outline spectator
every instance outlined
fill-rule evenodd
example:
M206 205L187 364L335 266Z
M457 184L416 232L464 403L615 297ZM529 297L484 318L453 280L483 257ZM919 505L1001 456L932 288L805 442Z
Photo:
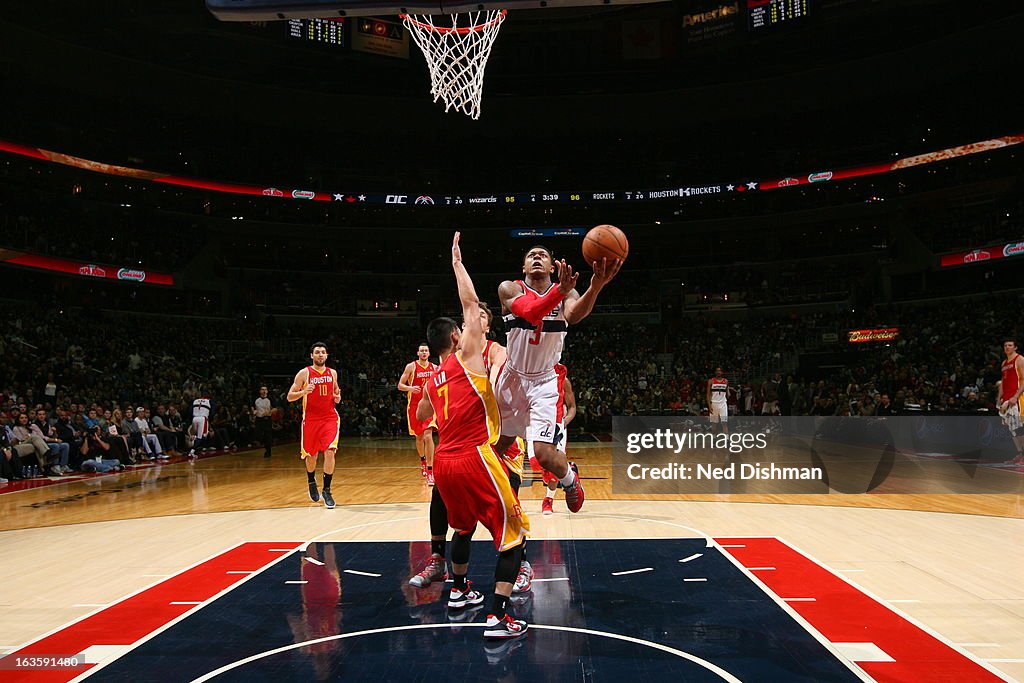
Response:
M259 388L259 397L255 399L252 413L255 419L255 439L260 442L264 449L264 458L270 458L272 449L273 436L271 416L273 408L273 404L269 397L268 387L264 385Z
M148 414L148 410L143 406L139 406L136 410L136 416L134 420L142 439L144 452L151 456L150 460L154 454L157 459L166 459L170 457L164 453L158 437L154 434L147 418Z
M159 405L156 410L156 414L149 416L149 425L152 432L156 435L159 442L164 453L171 455L177 455L176 448L177 442L175 433L167 424L165 420L166 410L163 405Z
M54 476L62 476L64 472L60 462L60 454L57 455L58 463L46 467L51 455L55 453L58 449L51 449L50 445L43 436L37 425L29 422L27 411L19 414L18 422L13 431L18 443L30 443L35 450L41 473L47 471Z

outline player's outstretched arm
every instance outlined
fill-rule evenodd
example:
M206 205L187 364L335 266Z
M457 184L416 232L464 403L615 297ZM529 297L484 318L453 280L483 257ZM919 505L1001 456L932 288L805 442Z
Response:
M605 285L612 280L619 271L623 262L621 259L614 259L610 263L606 257L600 261L591 263L594 273L588 288L582 296L567 296L564 306L564 315L568 324L577 324L588 316L592 311L598 295Z
M456 232L453 239L452 248L452 263L463 311L464 330L461 339L461 358L464 365L474 372L483 373L485 369L482 357L483 341L483 330L479 305L479 299L472 281L462 261L461 249L459 245L460 233Z
M311 393L314 389L313 385L308 383L308 373L306 368L302 368L296 375L287 397L290 402L295 401Z

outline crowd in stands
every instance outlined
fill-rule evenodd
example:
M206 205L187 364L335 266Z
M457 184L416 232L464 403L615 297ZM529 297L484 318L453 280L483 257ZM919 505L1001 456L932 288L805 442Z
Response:
M701 414L705 409L705 382L721 366L734 387L730 400L737 414L871 415L917 411L964 413L993 408L1005 337L1013 335L1020 301L1013 294L937 305L896 306L851 312L726 321L709 314L666 326L591 321L570 332L564 357L576 390L579 417L572 429L607 432L613 415L656 414ZM244 321L206 321L192 333L175 323L127 321L83 310L56 311L11 303L0 308L0 438L11 445L24 467L57 477L73 469L97 469L97 460L117 467L183 453L187 447L192 399L207 391L214 401L212 448L224 450L253 443L252 400L265 382L278 409L274 423L279 439L295 437L300 406L281 400L291 381L282 374L268 383L244 357L213 350L210 339L258 339L267 330ZM278 328L274 334L290 338L320 338L328 344L332 364L340 368L343 395L339 409L345 436L397 438L405 433L406 396L395 388L399 375L421 341L418 327L364 327L326 334L311 327ZM841 338L847 329L867 327L899 327L898 339L852 347ZM815 369L814 354L840 352L844 361ZM296 348L287 361L288 373L305 363L305 348ZM6 457L0 477L22 476ZM822 330L836 335L822 343Z

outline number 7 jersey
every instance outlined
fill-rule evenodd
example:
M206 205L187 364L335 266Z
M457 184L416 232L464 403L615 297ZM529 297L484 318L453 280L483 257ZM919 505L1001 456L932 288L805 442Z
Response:
M487 375L474 373L462 364L459 353L452 353L443 361L438 369L425 385L427 396L434 410L439 436L439 444L435 452L435 458L456 457L466 454L478 457L477 448L486 444L495 444L500 434L500 416L496 400Z

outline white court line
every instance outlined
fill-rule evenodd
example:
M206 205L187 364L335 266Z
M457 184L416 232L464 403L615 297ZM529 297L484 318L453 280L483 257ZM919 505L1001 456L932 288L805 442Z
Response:
M654 571L654 568L648 567L644 568L615 572L610 573L613 576L619 576L640 573L651 571Z
M780 598L787 602L816 602L816 598L810 597L800 597L796 598Z
M706 582L709 580L706 578L684 578L683 581L686 582Z
M776 570L776 567L748 567L747 569L750 571L772 571Z
M342 572L357 575L378 578L382 576L382 574L349 569L344 569Z
M142 638L127 646L125 654L151 640L203 608L195 608L188 610ZM245 577L208 599L207 602L213 602L243 584L249 581L262 572L276 565L288 557L287 555L281 555L252 574ZM237 549L246 543L243 540L230 548L217 553L191 566L184 569L179 573L184 573L218 557L223 554ZM73 679L68 683L79 683L116 660L112 659L92 668ZM138 591L140 593L149 588ZM160 584L158 582L152 586Z
M907 621L938 640L999 678L1010 683L1015 683L1009 675L985 663L989 660L980 659L972 653L956 645L950 640L931 628L897 608L887 606L885 601L848 578L835 573L832 569L809 554L796 547L789 542L778 539L782 543L835 575L868 597L885 606L891 611Z
M698 558L702 557L704 555L701 553L695 553L695 554L679 560L678 563L684 563L689 562Z
M204 603L200 601L174 601L167 604L174 605L200 605Z
M258 660L285 652L321 643L359 636L383 633L437 628L486 627L485 623L454 624L443 623L441 624L419 624L390 627L345 633L288 645L256 654L221 667L198 678L194 679L192 683L204 683L222 674ZM743 683L739 679L724 669L695 655L654 642L619 634L572 627L530 624L531 629L569 632L610 638L642 645L668 653L688 660L715 674L729 683Z
M569 577L554 577L550 578L536 578L531 581L535 582L543 582L566 581L570 581Z
M303 558L306 561L314 564L320 566L324 566L325 563L317 559L308 556Z
M308 581L306 580L288 580L284 582L286 583L284 584L290 584L303 585L308 583Z

